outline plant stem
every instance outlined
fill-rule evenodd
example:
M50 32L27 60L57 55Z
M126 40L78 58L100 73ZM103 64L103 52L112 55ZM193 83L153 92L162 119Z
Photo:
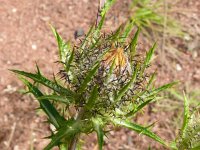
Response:
M96 23L96 27L97 27L102 17L101 15L101 11L105 4L106 0L99 0L99 5L97 14ZM71 142L69 146L69 150L75 150L76 148L76 147L80 134L78 134L73 137ZM79 112L76 118L76 120L81 120L84 114L84 108L82 108Z
M69 150L76 150L76 146L78 141L79 135L75 135L72 140L69 146Z
M79 138L80 136L80 134L76 134L76 136L75 134L71 141L69 147L69 149L67 150L76 150L76 146ZM76 121L78 121L82 119L84 115L85 109L83 108L81 108L80 111L79 111L77 116L76 117Z

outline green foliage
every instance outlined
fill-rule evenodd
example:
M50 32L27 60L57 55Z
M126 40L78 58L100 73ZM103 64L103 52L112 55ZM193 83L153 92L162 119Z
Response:
M176 139L175 141L176 145L177 146L172 148L174 149L181 150L199 150L200 148L200 122L199 109L199 105L195 107L196 108L192 110L194 111L189 111L189 101L185 95L184 96L184 111L183 124L179 134Z
M144 127L137 124L133 123L129 121L118 119L113 119L111 120L114 124L128 128L138 133L139 134L143 134L155 140L164 145L166 145L165 141L163 140L158 136L149 130L148 129L147 127Z
M136 25L141 28L143 34L150 40L152 40L152 36L153 37L157 36L159 38L162 36L163 32L164 29L165 31L165 33L170 36L179 36L179 37L183 35L182 28L181 30L180 24L177 23L168 13L165 7L166 7L163 0L158 0L154 1L148 0L133 0L131 8L133 12L132 15L133 24ZM170 4L171 3L166 1L167 4L168 2L170 6Z
M42 75L38 67L37 68L37 73L32 73L16 70L10 70L19 75L19 76L25 85L29 88L29 92L33 94L40 104L40 107L46 114L50 123L56 127L56 131L52 131L52 135L50 136L51 142L46 146L45 150L48 150L56 146L63 149L76 149L73 146L76 142L80 134L84 133L88 134L92 132L96 132L99 146L99 150L103 150L103 140L107 129L110 125L126 127L138 133L149 137L165 146L169 145L149 129L149 127L144 127L133 122L132 119L136 114L152 101L155 101L159 93L173 86L175 82L171 83L155 88L153 84L155 77L155 73L151 74L145 70L149 67L155 48L155 44L146 54L146 58L142 55L138 57L136 49L139 33L139 28L128 44L129 35L132 30L133 25L131 21L123 30L120 26L114 33L102 33L100 29L103 25L105 14L113 2L112 0L107 2L102 12L102 19L97 27L92 26L88 33L79 45L71 47L69 41L67 44L52 26L51 27L58 44L60 58L59 62L64 65L62 70L60 70L58 74L63 78L65 84L57 84L56 79L51 80ZM62 113L51 101L61 103L64 105L66 113ZM41 85L51 90L47 95L41 92ZM70 113L72 109L76 112L74 113ZM40 84L37 88L36 84Z

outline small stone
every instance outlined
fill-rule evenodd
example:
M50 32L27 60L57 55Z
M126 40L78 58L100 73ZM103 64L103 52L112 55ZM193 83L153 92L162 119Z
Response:
M16 7L15 9L14 7L12 10L13 13L16 13L17 11Z
M17 145L15 145L13 150L19 150L19 146Z
M50 124L50 128L53 132L57 130L56 129L54 125Z
M31 46L33 50L36 50L37 49L37 45L33 44Z
M8 66L10 64L12 63L9 61L7 61Z
M181 71L182 69L181 65L180 64L176 64L176 69L177 71Z

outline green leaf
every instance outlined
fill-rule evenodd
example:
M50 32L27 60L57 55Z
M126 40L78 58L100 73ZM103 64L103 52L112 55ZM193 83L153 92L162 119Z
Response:
M137 75L137 69L136 69L133 74L130 81L120 89L116 97L115 98L115 102L118 102L121 98L129 89L131 85L135 82Z
M80 122L78 122L74 120L68 120L62 128L58 129L58 132L50 138L52 139L50 143L43 149L45 150L49 150L55 146L57 146L60 142L61 140L65 138L68 139L69 139L75 135L80 132L81 125Z
M92 119L93 124L94 128L95 132L96 130L98 142L99 148L99 150L102 150L103 148L103 142L104 144L103 138L104 134L103 130L101 126L101 121L100 123L98 119Z
M71 53L69 58L66 64L66 68L65 66L66 69L66 71L67 73L70 69L71 64L74 58L74 49Z
M154 100L155 99L151 99L147 100L138 106L137 107L137 108L127 114L126 117L130 117L137 113L137 112L143 108L148 104Z
M149 96L154 95L160 93L160 92L172 87L173 86L177 84L179 82L172 82L167 84L166 84L162 86L160 86L160 87L155 89L150 92Z
M85 106L86 108L86 109L90 110L94 105L96 100L97 100L98 96L98 88L99 87L95 86L94 87L88 100L88 101Z
M83 82L80 86L79 92L77 93L82 94L83 90L84 91L88 84L92 79L96 73L99 67L99 63L95 64L95 66L93 67L94 68L90 70L86 76Z
M158 136L157 135L146 128L137 124L127 121L119 119L114 119L112 118L111 120L114 124L128 128L140 134L146 135L147 136L160 143L165 146L167 146L167 145L164 140L163 140Z
M70 51L66 48L69 47L69 43L68 46L59 34L58 34L55 28L51 25L50 26L55 37L56 38L59 50L60 61L65 62L66 62L67 55L69 52Z
M135 24L133 20L131 20L125 25L124 29L124 33L123 31L122 36L123 37L122 42L125 41L126 38L128 37L132 30L134 25Z
M121 26L119 26L117 30L106 39L107 40L111 40L112 42L120 38L119 37L122 27L122 24Z
M94 25L92 25L89 30L87 34L86 35L86 36L82 42L80 48L81 48L80 50L81 52L83 48L84 50L85 44L88 40L89 36L93 33L94 27Z
M157 95L158 94L163 91L164 91L169 88L170 88L179 82L172 82L167 84L166 84L155 89L153 89L153 90L148 92L144 91L133 97L133 99L135 99L139 97L142 97L144 99L148 99L155 98Z
M147 52L145 61L144 62L146 68L147 64L148 66L150 62L154 52L155 51L156 43L151 47L153 48L149 48L151 49Z
M40 74L35 74L22 71L16 70L10 70L13 72L18 74L29 78L36 82L40 83L45 86L49 88L62 95L66 95L67 97L71 97L71 99L73 99L75 94L70 90L65 88L58 84L46 78Z
M64 124L65 119L61 116L60 115L55 108L50 102L48 99L45 99L41 101L39 99L39 101L41 109L46 113L49 119L49 120L57 129ZM38 99L38 97L44 96L40 90L35 86L32 84L27 80L23 78L20 78L21 81L28 87L30 92Z
M189 121L190 114L189 109L189 105L188 100L184 92L184 113L183 124L181 130L183 137L185 137L185 135Z
M102 17L97 27L96 34L98 34L100 30L101 30L105 20L105 15L102 15Z
M67 98L69 97L64 97L60 95L45 95L37 98L39 99L37 100L43 100L47 99L60 102L67 104L70 104L74 102L72 100L71 97Z
M134 55L135 57L137 43L140 30L140 29L139 27L131 41L130 46L131 62L132 60L133 62Z
M156 74L155 71L151 76L147 85L147 86L148 91L153 82L155 78Z

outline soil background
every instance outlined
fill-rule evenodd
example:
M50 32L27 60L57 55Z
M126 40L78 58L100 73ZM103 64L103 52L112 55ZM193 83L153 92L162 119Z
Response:
M41 111L35 109L39 106L32 96L28 95L21 95L20 90L24 88L15 75L11 73L8 69L17 69L35 72L35 63L37 63L45 75L52 77L52 74L57 72L59 67L55 62L58 58L57 53L57 45L49 26L50 23L55 26L64 39L68 40L75 41L74 36L75 31L82 30L86 33L91 25L95 22L98 5L98 0L20 0L0 0L0 79L0 150L27 150L31 149L40 150L50 141L43 138L50 134L50 127L44 123L45 117ZM200 1L192 0L183 0L176 3L173 16L180 22L186 32L187 31L189 38L182 39L178 38L171 39L172 43L176 46L179 51L177 55L172 55L169 53L165 55L166 63L162 64L158 52L153 67L157 69L158 75L158 84L166 83L173 80L180 80L180 85L182 89L187 85L192 89L198 89L200 86ZM157 143L143 136L139 136L133 132L126 130L118 129L117 132L112 131L106 139L105 146L105 150L141 150L148 149L149 145L153 149L160 150L164 148ZM144 124L151 123L158 121L152 130L165 139L170 140L174 139L178 130L171 122L173 117L177 115L175 110L172 112L160 111L150 113L146 113L136 118L136 122ZM110 31L115 29L129 17L129 7L131 0L118 1L108 15L106 21L104 28L105 31ZM82 149L97 150L96 137L91 135L87 138L87 143ZM141 38L141 45L145 46L145 40Z

